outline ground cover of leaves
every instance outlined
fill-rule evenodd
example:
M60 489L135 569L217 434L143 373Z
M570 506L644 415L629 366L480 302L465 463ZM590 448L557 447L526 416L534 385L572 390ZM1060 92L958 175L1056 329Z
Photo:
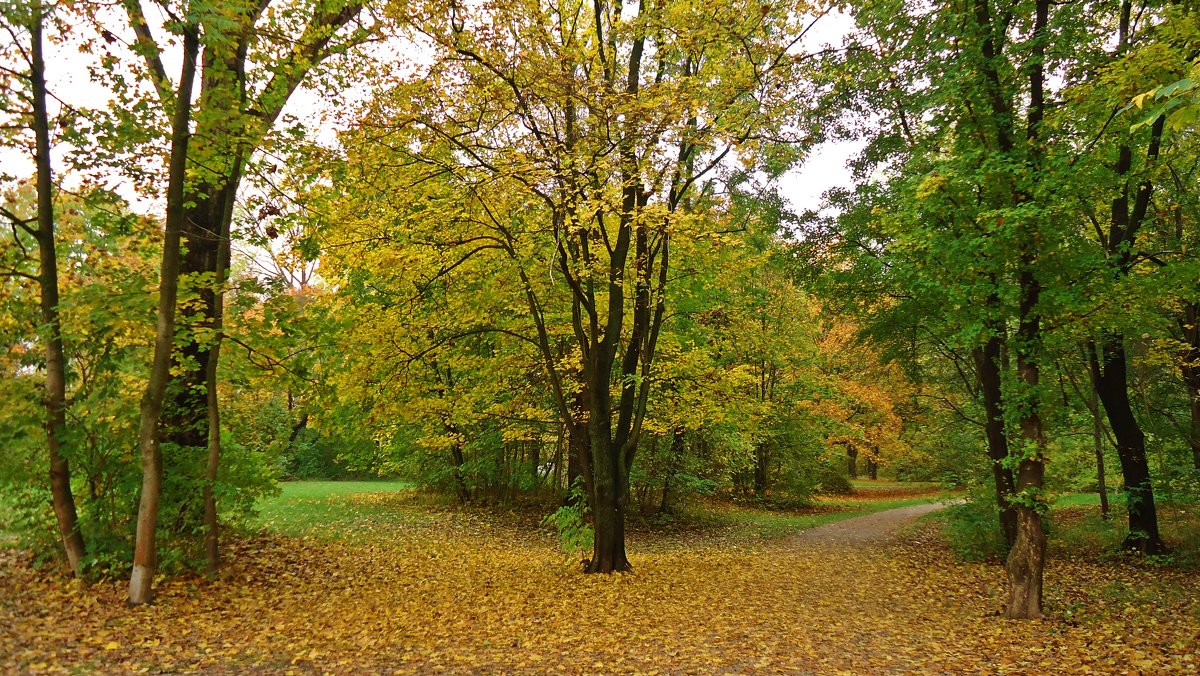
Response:
M869 546L821 547L740 538L735 531L639 535L630 544L634 573L587 577L563 561L552 535L519 519L494 519L481 512L429 511L398 495L355 496L378 510L418 510L421 518L400 519L387 528L366 528L355 538L262 536L236 541L228 553L229 567L220 582L176 578L161 585L155 605L126 610L121 584L96 584L82 591L56 576L32 570L15 550L0 550L0 671L298 673L408 672L616 673L1193 673L1200 669L1200 575L1125 563L1053 558L1046 575L1048 620L1012 623L997 616L1003 605L1004 579L1000 565L954 563L933 525L910 529L897 541Z

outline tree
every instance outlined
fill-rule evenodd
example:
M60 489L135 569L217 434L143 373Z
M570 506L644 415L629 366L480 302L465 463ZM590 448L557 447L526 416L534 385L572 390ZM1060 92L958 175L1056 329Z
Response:
M728 2L703 7L672 2L625 7L598 1L592 4L503 2L481 7L410 4L402 19L430 50L429 62L413 65L417 75L380 94L362 128L385 144L392 160L449 179L478 225L469 235L456 238L463 258L476 250L497 253L519 276L544 374L561 420L572 421L572 393L581 391L587 416L589 453L582 469L597 532L589 572L625 571L624 517L629 495L629 476L646 416L671 264L671 241L698 226L685 200L729 157L740 155L752 163L758 149L789 138L783 123L792 113L800 61L789 52L799 39L795 13L803 8ZM578 385L563 364L546 321L553 310L530 277L538 269L551 269L566 287L573 364L579 369Z
M153 540L157 497L162 469L158 451L148 451L163 413L164 440L180 450L203 449L208 453L202 500L209 571L218 565L216 502L212 491L220 457L220 427L216 380L222 325L222 296L230 259L230 228L238 187L250 156L262 145L290 97L318 63L367 39L372 29L361 26L341 36L342 29L362 14L361 2L316 3L310 7L271 11L271 2L188 3L164 8L171 21L163 27L183 34L184 64L195 60L199 70L185 69L178 85L173 87L163 65L163 50L138 0L123 2L134 51L144 62L142 76L152 84L163 110L174 110L163 279L162 330L174 334L175 289L167 277L184 279L197 298L181 307L185 340L179 348L165 406L157 402L158 378L152 378L144 411L143 429L147 478L143 491L145 518L139 517L139 542L130 597L132 604L149 601L149 587L153 574ZM171 228L177 227L186 253L175 263ZM194 75L202 82L198 98L193 104L190 89ZM189 144L180 143L191 119L196 120ZM167 299L173 304L170 313L164 313Z
M1063 299L1071 294L1071 271L1079 271L1077 237L1062 204L1064 157L1070 157L1046 119L1055 91L1047 91L1047 73L1071 57L1057 37L1082 18L1078 8L1053 8L1041 1L1002 6L981 0L967 5L896 14L890 4L863 3L857 15L872 41L844 59L849 67L864 65L873 76L860 84L870 105L881 99L891 102L896 114L875 134L859 162L864 204L844 217L841 248L861 263L859 282L882 286L893 297L872 302L888 320L875 329L895 331L893 341L913 345L920 334L953 360L965 388L978 394L1000 508L1013 512L1001 522L1012 544L1009 555L1010 618L1040 617L1045 538L1042 530L1044 455L1047 447L1042 370L1050 358L1046 327L1062 316ZM870 170L889 162L886 179L874 181ZM864 231L861 223L877 223Z
M23 30L29 44L17 46L15 51L27 60L27 71L15 74L25 92L34 140L33 154L36 171L37 206L35 219L26 219L8 210L2 210L16 235L18 228L32 235L37 243L39 258L38 283L45 355L45 430L49 460L49 482L60 535L69 566L76 577L81 576L85 548L71 485L70 461L64 449L67 406L67 371L59 309L59 279L55 229L54 183L51 149L51 119L47 105L46 67L44 49L44 26L54 9L53 5L38 3L25 6L10 6L6 3L0 7L5 28L14 37ZM11 102L5 94L5 113ZM36 221L36 227L31 227L31 220Z

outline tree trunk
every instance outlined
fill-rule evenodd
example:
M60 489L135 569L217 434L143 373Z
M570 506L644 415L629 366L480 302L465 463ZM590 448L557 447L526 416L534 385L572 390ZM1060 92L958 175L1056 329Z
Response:
M1026 392L1026 413L1021 422L1023 441L1028 446L1025 458L1020 461L1016 477L1017 515L1017 533L1006 562L1006 571L1009 583L1009 594L1007 617L1011 619L1040 619L1042 615L1042 593L1046 546L1046 536L1042 526L1039 507L1044 475L1044 433L1037 403L1039 372L1038 364L1026 356L1022 356L1018 367ZM1040 340L1037 319L1021 322L1033 327L1024 331L1023 339ZM1033 301L1029 303L1030 310L1036 306L1037 288L1034 284Z
M848 477L851 479L858 479L857 463L858 449L852 444L846 444L847 456L847 461Z
M1183 332L1185 347L1181 355L1181 374L1187 390L1190 404L1190 431L1189 440L1195 469L1200 473L1200 303L1192 303L1186 305L1179 321L1180 326Z
M589 573L609 573L631 570L626 554L624 533L625 513L628 501L627 497L621 496L615 463L605 463L611 465L602 469L596 468L594 480L596 488L593 498L592 510L594 521L594 544L593 555L585 570ZM617 454L610 453L615 461ZM597 441L593 436L593 444Z
M874 459L868 459L868 470L869 478L873 481L878 480L878 461Z
M462 468L465 463L465 459L461 445L455 443L451 450L454 467L453 471L454 475L456 495L460 504L465 504L470 501L471 495L466 483Z
M582 480L585 495L592 495L590 464L591 452L586 399L585 392L582 390L573 397L570 411L571 417L568 423L568 456L566 504L572 504L576 501L572 495L572 489L576 486L576 482Z
M1017 508L1018 524L1017 536L1007 558L1006 569L1010 590L1006 616L1011 619L1040 619L1042 615L1043 576L1046 548L1046 537L1038 510L1030 506L1022 505ZM1040 459L1022 461L1018 470L1018 483L1019 489L1025 486L1041 486L1044 466Z
M204 503L205 546L207 571L210 576L215 576L220 566L219 516L216 502L215 489L218 477L221 452L221 435L220 403L217 386L220 349L223 330L224 291L223 286L231 260L231 242L229 227L231 222L235 188L229 188L224 193L224 211L221 216L224 229L218 247L216 286L213 292L212 304L212 325L214 337L205 374L208 417L208 453L205 478ZM289 392L289 411L292 405L291 393ZM293 429L292 440L298 431Z
M236 178L229 179L220 189L206 185L188 198L194 205L186 209L181 237L186 251L181 263L181 277L200 282L196 289L200 302L198 307L184 308L179 322L189 328L181 332L186 338L180 346L169 386L162 424L164 441L170 443L177 457L168 459L168 464L183 467L205 466L204 477L193 477L204 486L199 502L185 496L183 522L178 525L187 531L199 519L205 524L207 550L210 531L215 533L216 508L210 501L209 483L215 482L219 466L219 403L216 390L220 335L223 325L222 287L227 276L229 243L228 224L231 217ZM200 461L206 454L207 462Z
M1000 359L1004 340L998 335L992 335L983 347L972 350L977 376L984 402L985 416L985 430L995 489L1001 530L1009 547L1015 542L1017 531L1017 509L1008 501L1014 491L1015 484L1012 472L1005 464L1009 454L1008 441L1003 420Z
M1148 554L1161 553L1165 550L1159 532L1153 490L1145 448L1145 437L1133 413L1128 391L1127 362L1123 334L1109 333L1099 347L1092 345L1091 368L1096 390L1107 414L1109 425L1115 439L1125 485L1129 530L1123 546L1127 549Z
M180 237L183 223L190 119L192 104L192 88L199 44L198 27L193 24L184 27L184 50L181 76L176 98L172 127L171 155L169 164L167 201L153 365L141 405L139 431L139 443L142 459L143 477L136 528L133 566L128 593L128 603L132 605L143 604L152 600L152 586L156 568L156 534L162 483L162 459L159 435L159 428L170 371L175 328L175 314L180 268Z
M759 498L763 498L767 489L769 464L769 454L763 443L760 442L755 448L754 483L754 488L755 496Z
M1092 396L1089 407L1091 411L1093 420L1093 430L1094 450L1096 459L1098 487L1102 519L1106 520L1110 519L1110 507L1107 493L1103 443L1104 432L1102 419L1100 414L1098 394L1095 388L1095 383L1093 378Z
M676 469L685 451L686 431L682 427L674 429L670 450L670 459L663 485L658 511L659 515L668 513L670 506L669 497L671 488L674 482Z
M589 427L591 451L591 507L594 523L594 541L593 556L586 568L587 573L609 573L629 570L630 566L626 556L624 532L625 514L628 502L628 477L627 470L620 461L620 450L611 439L611 417L597 415L596 408L605 409L603 393L591 402L589 413Z
M206 573L211 577L215 577L220 567L219 522L215 493L215 486L217 481L221 448L220 435L220 414L216 382L216 360L214 347L214 357L210 364L210 374L206 382L208 410L208 452L205 481L203 493L206 567Z
M1037 313L1040 299L1040 284L1033 273L1034 255L1027 250L1021 254L1023 269L1019 276L1021 292L1019 337L1021 349L1018 353L1018 374L1021 381L1023 404L1020 425L1024 449L1016 474L1017 532L1006 563L1010 592L1006 616L1012 619L1040 619L1042 615L1042 593L1046 546L1046 537L1041 521L1042 490L1044 475L1045 436L1040 411L1041 396L1039 392L1040 368L1038 359L1041 343L1040 317Z
M59 311L59 294L53 197L50 132L43 48L43 22L45 9L35 11L30 27L32 104L35 147L37 202L37 240L39 252L40 307L46 334L43 339L45 346L46 389L45 398L46 417L44 422L49 458L49 479L53 506L68 563L73 574L80 578L85 552L85 543L79 527L76 507L72 491L69 460L63 452L67 405L66 392L66 364Z

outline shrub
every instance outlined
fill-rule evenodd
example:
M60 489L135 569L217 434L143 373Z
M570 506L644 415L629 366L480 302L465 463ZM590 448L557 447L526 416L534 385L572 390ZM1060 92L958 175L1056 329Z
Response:
M950 506L946 512L945 536L951 549L957 558L968 561L981 561L1002 559L1007 555L1008 547L999 525L999 509L996 501L994 489L986 484L975 483L969 487L966 502Z

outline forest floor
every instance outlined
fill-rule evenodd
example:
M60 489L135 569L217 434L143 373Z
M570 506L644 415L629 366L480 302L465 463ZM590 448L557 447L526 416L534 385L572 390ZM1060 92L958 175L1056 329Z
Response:
M161 582L155 605L126 610L122 583L99 583L82 590L50 572L32 570L24 553L0 549L0 672L411 673L962 673L1194 673L1200 669L1200 571L1163 562L1105 556L1054 538L1046 574L1046 620L1033 622L1004 621L1005 575L1000 563L956 563L942 538L937 515L904 525L888 522L866 546L806 530L853 513L930 499L930 491L861 487L856 497L808 511L766 512L745 507L706 505L703 518L682 518L664 527L636 527L628 540L633 573L587 576L557 550L555 536L528 513L446 509L405 491L331 493L310 486L265 505L263 533L233 540L225 556L229 564L219 582L177 577Z

